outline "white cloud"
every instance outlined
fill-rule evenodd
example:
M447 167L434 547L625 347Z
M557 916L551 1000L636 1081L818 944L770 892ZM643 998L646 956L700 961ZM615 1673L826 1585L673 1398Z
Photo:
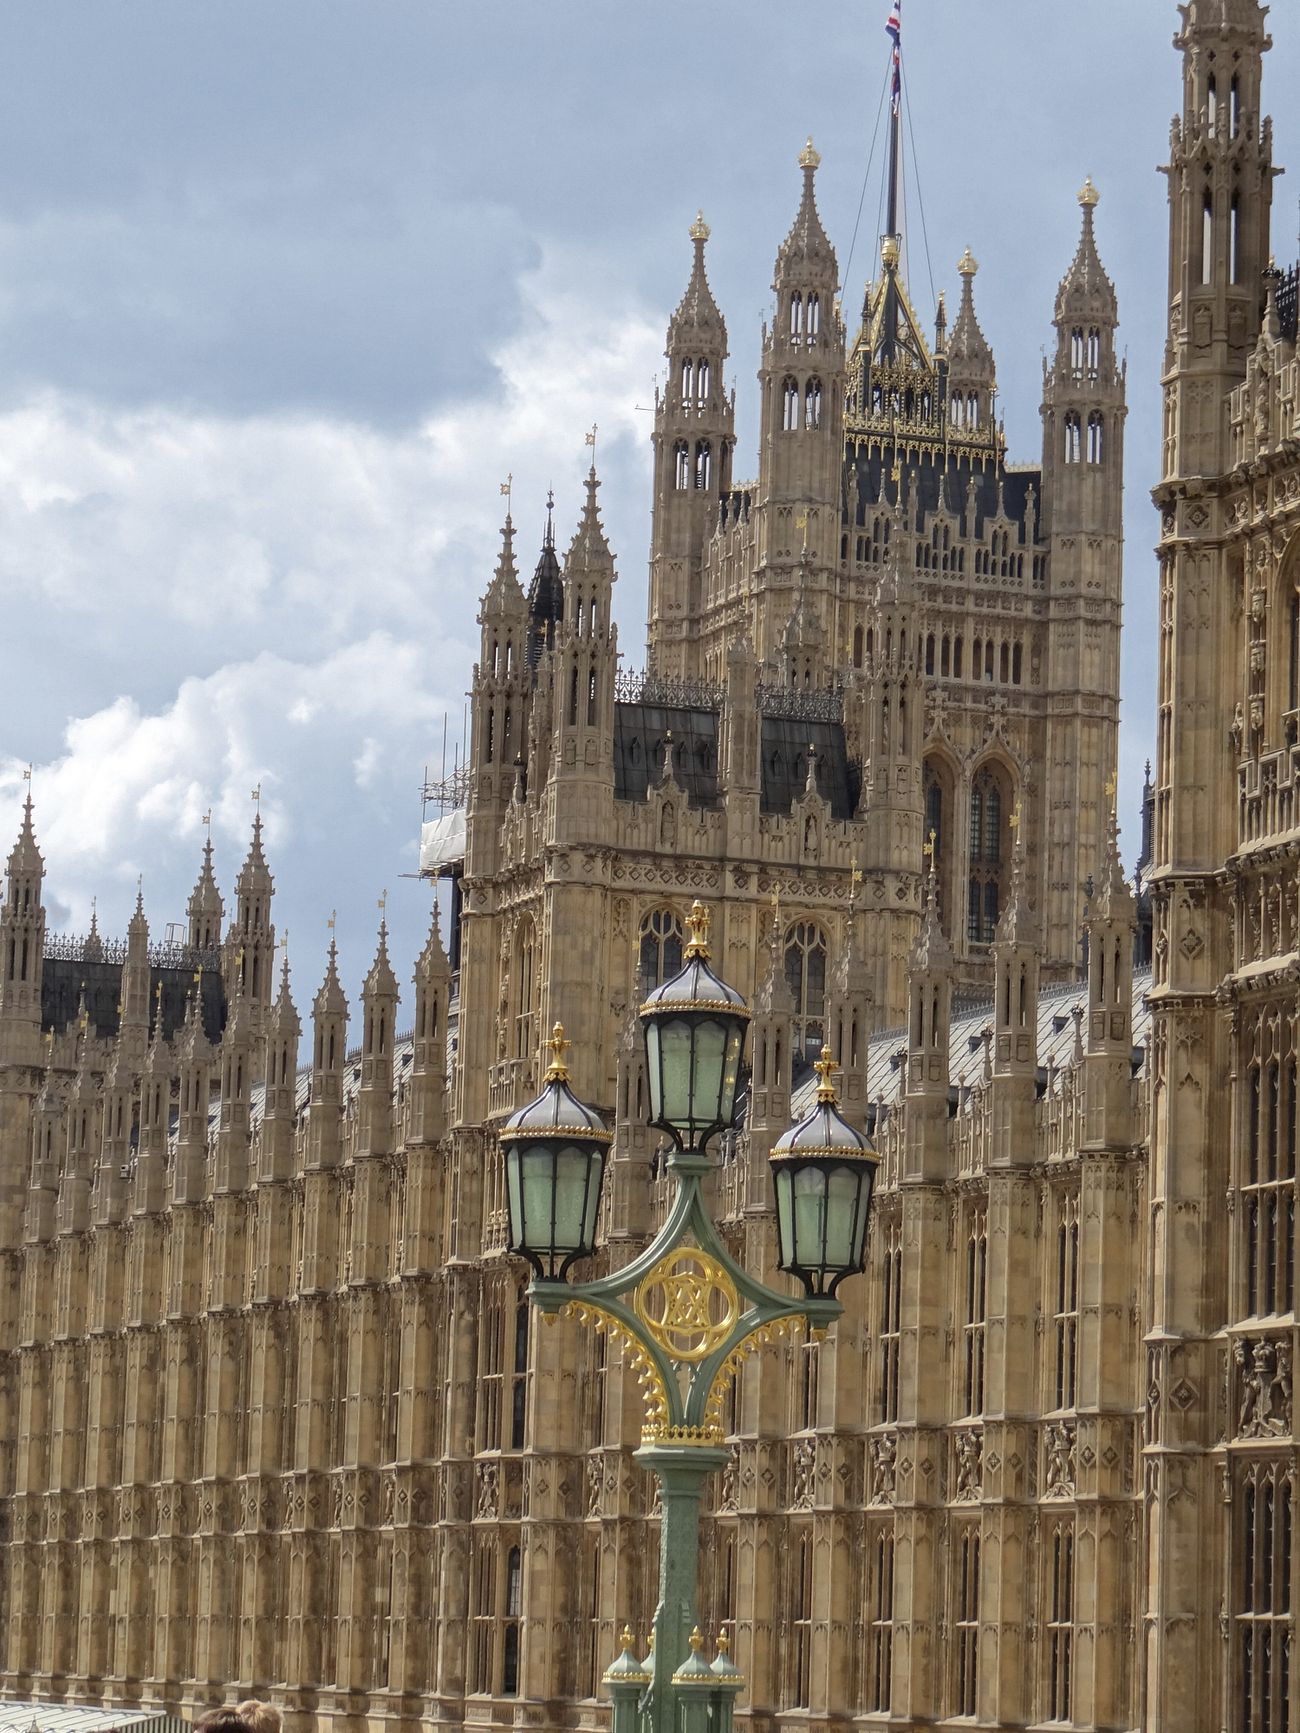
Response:
M525 322L495 355L496 375L482 397L445 406L405 434L320 418L259 415L241 421L179 410L117 411L47 393L0 417L0 593L34 595L34 615L59 622L55 691L17 636L0 641L0 688L11 694L0 749L0 827L17 828L23 759L36 758L35 799L51 897L79 927L98 893L102 925L122 929L140 871L154 928L179 917L194 876L203 813L211 806L228 888L251 820L250 790L260 782L280 920L331 901L345 911L407 866L419 819L418 782L450 711L455 739L478 636L473 616L496 557L501 478L513 471L522 550L541 526L546 485L556 481L558 534L577 521L587 426L599 423L605 512L614 544L645 545L647 425L634 411L663 342L657 321L602 288L585 295L583 261L552 259L524 280ZM410 897L412 945L424 926L427 892ZM642 584L623 602L639 615Z

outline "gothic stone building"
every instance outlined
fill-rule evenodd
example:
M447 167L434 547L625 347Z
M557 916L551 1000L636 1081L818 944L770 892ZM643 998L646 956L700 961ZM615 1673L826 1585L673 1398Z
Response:
M7 1696L195 1706L256 1691L281 1703L299 1728L602 1726L599 1682L624 1620L644 1632L654 1605L656 1510L631 1453L643 1420L636 1381L613 1346L569 1322L536 1330L506 1245L497 1128L539 1085L541 1035L559 1017L573 1038L574 1085L615 1128L600 1259L621 1263L643 1246L668 1203L632 1014L640 992L678 965L688 901L712 905L719 966L755 1006L744 1121L719 1141L713 1197L734 1250L770 1277L774 1250L766 1155L805 1095L808 1052L826 1040L841 1061L844 1110L868 1127L883 1158L866 1270L827 1340L771 1345L742 1368L723 1405L731 1459L714 1490L700 1599L706 1624L732 1626L754 1729L1035 1725L1283 1733L1292 1725L1296 1023L1300 946L1300 403L1295 274L1270 255L1271 133L1260 108L1266 9L1256 0L1196 0L1180 9L1185 102L1170 143L1170 305L1161 514L1158 753L1153 787L1152 972L1134 975L1134 909L1114 831L1124 377L1115 360L1116 300L1097 253L1090 182L1044 378L1042 466L1008 464L966 254L958 316L924 333L904 279L902 237L888 233L850 345L808 148L762 344L758 480L736 481L725 326L707 284L702 222L657 407L647 672L620 678L595 472L565 557L548 529L529 590L519 583L510 521L482 609L466 813L430 829L425 860L452 885L446 947L436 918L404 999L382 929L354 1031L332 953L311 1013L311 1066L277 942L259 824L227 911L206 852L183 945L155 946L140 906L123 944L47 936L32 804L9 860L0 930L0 1680Z

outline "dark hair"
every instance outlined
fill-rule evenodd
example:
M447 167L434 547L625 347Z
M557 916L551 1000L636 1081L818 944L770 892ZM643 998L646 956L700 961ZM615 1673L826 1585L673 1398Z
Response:
M235 1706L218 1706L207 1711L193 1723L196 1733L239 1733L252 1733L249 1724Z

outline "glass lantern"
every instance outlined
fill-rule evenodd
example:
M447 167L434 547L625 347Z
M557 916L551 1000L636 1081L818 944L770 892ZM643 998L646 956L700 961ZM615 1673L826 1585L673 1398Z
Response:
M712 1134L732 1123L749 1011L741 996L709 967L708 910L696 899L687 921L690 935L682 971L650 993L640 1011L644 1031L650 1098L650 1123L667 1131L679 1148L701 1149Z
M809 1296L833 1297L839 1282L864 1268L866 1231L878 1158L867 1139L840 1116L832 1075L837 1068L826 1046L815 1066L819 1081L814 1109L779 1139L769 1158L774 1180L780 1268L799 1278Z

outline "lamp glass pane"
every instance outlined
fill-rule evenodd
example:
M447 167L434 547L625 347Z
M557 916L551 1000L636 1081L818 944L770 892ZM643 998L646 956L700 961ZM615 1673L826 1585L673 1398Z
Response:
M519 1154L517 1148L509 1147L505 1156L505 1164L507 1191L507 1205L511 1246L519 1247L525 1236Z
M650 1123L659 1123L663 1117L663 1090L662 1085L660 1027L656 1020L647 1020L643 1025L645 1036L648 1082L650 1097Z
M683 1017L658 1025L656 1032L659 1038L660 1060L658 1068L651 1066L652 1077L657 1069L661 1078L662 1090L659 1117L675 1127L689 1128L692 1123L693 1084L692 1061L694 1051L693 1032L690 1022Z
M552 1145L539 1142L524 1149L520 1156L520 1182L523 1232L520 1243L528 1249L544 1257L552 1245L552 1219L554 1172L552 1160Z
M721 1102L728 1047L726 1026L719 1021L708 1019L700 1022L695 1029L695 1063L690 1106L690 1120L697 1129L706 1129L718 1123L721 1116Z
M792 1235L791 1196L791 1175L786 1168L778 1168L774 1174L774 1184L777 1220L778 1244L778 1259L780 1267L789 1269L794 1265L794 1251Z
M827 1177L827 1226L826 1267L839 1271L851 1271L859 1266L861 1255L861 1237L857 1231L859 1210L858 1193L861 1176L858 1170L845 1165L833 1170Z
M587 1150L571 1145L564 1145L555 1150L555 1208L553 1249L567 1253L576 1250L584 1244L582 1237L587 1215L587 1193L591 1178L591 1158Z
M824 1238L826 1223L826 1176L817 1166L796 1170L793 1176L793 1227L796 1264L810 1272L825 1267Z
M733 1118L745 1033L745 1025L737 1019L728 1033L727 1046L720 1107L720 1118L723 1124L730 1124Z
M588 1158L589 1168L589 1178L585 1221L583 1225L583 1247L595 1249L596 1229L605 1162L604 1152L594 1149Z

